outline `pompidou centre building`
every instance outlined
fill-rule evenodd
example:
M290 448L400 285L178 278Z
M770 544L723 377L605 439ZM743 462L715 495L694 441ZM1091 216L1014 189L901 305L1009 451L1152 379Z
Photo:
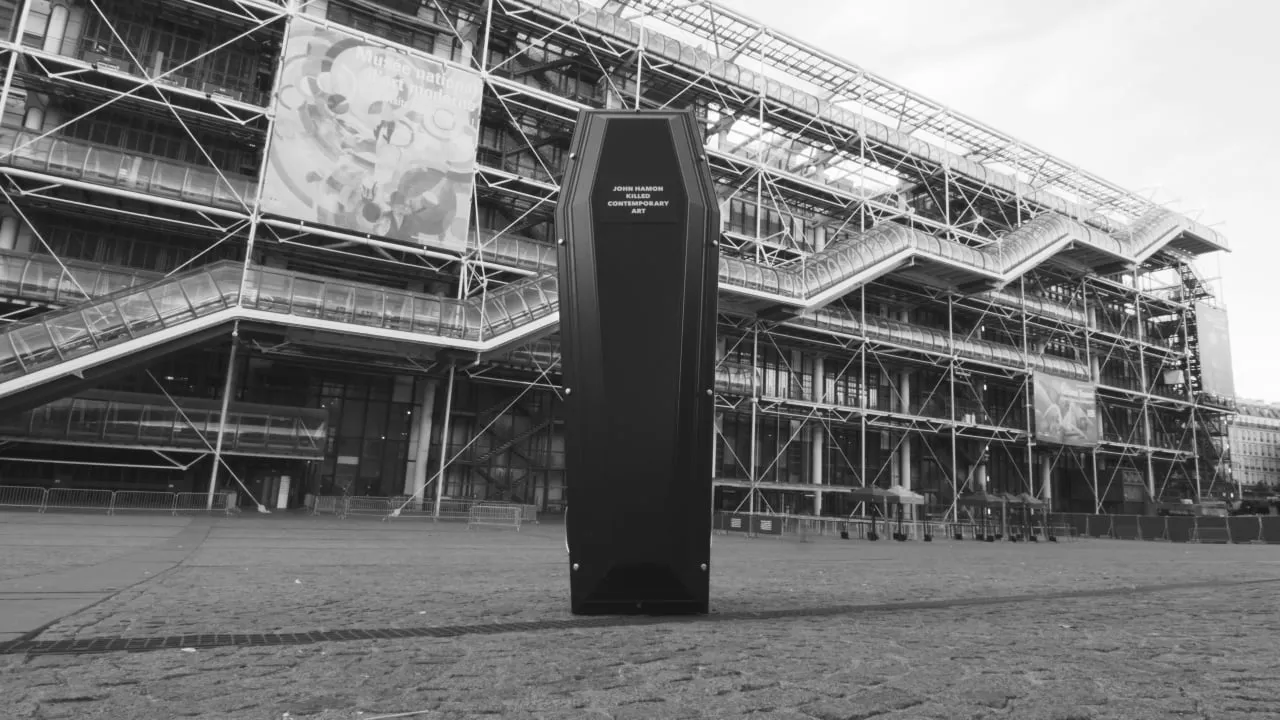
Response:
M632 0L0 0L4 32L0 174L0 485L181 491L233 490L272 507L302 505L309 496L419 496L520 502L553 513L565 508L554 210L577 114L583 108L683 108L695 114L717 183L722 215L714 475L716 509L827 515L849 514L853 487L900 485L925 495L933 512L949 513L967 492L1030 493L1064 512L1139 512L1151 502L1206 498L1227 489L1221 442L1234 396L1225 311L1194 264L1227 246L1218 232L713 1Z

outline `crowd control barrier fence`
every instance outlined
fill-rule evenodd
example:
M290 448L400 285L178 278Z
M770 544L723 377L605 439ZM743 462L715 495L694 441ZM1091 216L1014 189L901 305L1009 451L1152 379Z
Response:
M1030 524L941 520L899 521L885 518L808 516L787 514L715 512L713 516L713 532L778 538L843 537L868 540L874 531L876 538L914 540L1056 539L1097 538L1184 543L1244 544L1249 543L1280 544L1280 515L1205 516L1156 516L1041 513ZM215 492L211 509L207 493L0 485L0 510L121 513L169 512L173 515L210 512L239 513L237 492ZM354 515L464 521L469 525L499 524L516 527L538 522L537 506L527 504L453 499L442 500L438 517L433 500L417 501L407 497L323 496L308 495L306 503L312 515L332 514L342 519Z
M727 535L738 534L763 537L788 537L803 540L813 537L830 537L868 540L873 531L878 539L894 539L899 533L904 540L1032 540L1042 542L1051 538L1059 542L1088 538L1195 543L1240 544L1255 543L1280 544L1280 516L1271 515L1215 516L1166 516L1104 515L1058 513L1040 514L1029 523L992 521L986 524L965 520L916 520L899 522L895 519L861 517L822 517L765 513L729 512L717 511L713 516L713 532Z
M523 517L523 509L516 505L505 505L483 504L477 503L470 508L468 514L468 529L481 526L513 527L519 532Z
M100 512L109 515L138 512L158 512L176 515L188 513L221 512L229 515L239 512L237 492L215 492L211 508L208 493L119 490L26 486L0 486L0 509L13 509L32 510L42 513L67 511L78 512Z
M437 520L471 522L474 507L518 508L520 517L520 524L538 524L538 510L536 505L504 502L454 499L441 499L438 517L435 513L435 499L418 500L409 496L378 497L366 496L307 495L306 503L311 515L331 514L341 518L353 516L367 516L380 517L385 520L396 518L415 518Z

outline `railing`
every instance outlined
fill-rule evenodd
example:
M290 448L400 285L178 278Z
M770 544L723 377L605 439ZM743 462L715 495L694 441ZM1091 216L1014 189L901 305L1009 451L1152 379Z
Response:
M394 517L407 518L428 518L434 520L469 520L477 507L505 508L518 508L521 524L538 524L538 509L536 505L503 502L455 499L441 499L439 516L435 516L435 502L433 496L422 500L415 500L407 496L380 497L363 496L307 495L306 504L312 515L332 514L340 518L356 515L379 516L386 520Z
M252 178L170 160L141 155L78 140L55 137L40 137L29 132L0 131L0 153L12 151L3 162L15 167L207 205L247 212L250 199L255 195L256 183ZM506 235L480 237L483 255L527 269L547 271L555 265L555 251L552 246ZM793 272L734 261L727 264L722 275L726 285L795 295L807 281L794 278L782 283L776 276ZM812 282L825 278L820 285L833 283L853 273L858 266L888 252L883 242L867 240L851 256L834 258L847 265L855 256L859 262L834 273L820 261L805 266ZM932 339L921 338L914 334L881 327L880 331L896 335L895 340L905 343L935 345ZM1116 325L1104 317L1098 329L1135 338L1137 330L1122 323ZM1018 355L1008 362L1020 359L1020 352L979 343L970 351L988 355ZM1041 359L1036 355L1031 362L1045 364L1060 372L1069 368L1076 374L1085 374L1067 360ZM1072 308L1054 308L1044 300L1035 299L1030 305L1078 320ZM1000 302L1015 302L1014 295L996 293L992 297ZM978 252L957 247L955 252Z
M790 514L733 512L717 511L713 519L713 531L723 534L737 534L779 537L795 536L803 540L813 537L838 537L844 539L889 539L900 533L905 540L937 541L960 538L984 539L988 536L1006 537L1008 532L1016 530L1015 536L1025 535L1025 529L1010 522L1008 531L991 525L984 527L980 523L937 520L905 520L900 523L895 518L857 516L845 517L810 516ZM1065 527L1045 526L1042 521L1033 524L1034 532L1064 539L1075 537Z
M220 174L212 169L75 140L0 129L0 163L36 172L198 204L246 212L255 194L257 183L253 179L224 171Z
M109 515L125 512L166 512L173 515L189 512L222 512L228 515L239 512L237 505L238 494L231 492L215 493L213 507L208 509L208 495L204 493L120 490L114 491L105 489L23 486L0 486L0 509L26 509L44 513L52 511L74 511L103 512Z
M487 504L480 503L474 505L469 509L467 523L469 529L473 527L484 526L513 527L519 532L524 517L520 506Z
M0 337L0 380L29 373L111 346L176 326L197 318L217 313L234 305L239 293L239 281L242 270L237 263L221 262L182 274L118 292L35 320L11 326Z
M254 267L249 270L244 307L261 311L363 326L468 340L492 337L556 312L558 308L558 285L556 276L536 277L500 288L483 299L462 300L389 289L269 268Z
M479 248L478 257L483 260L492 260L524 269L536 271L553 271L557 265L557 250L555 246L518 236L505 233L499 234L482 230L477 238Z
M1043 539L1070 540L1082 538L1233 544L1257 543L1280 544L1280 515L1216 517L1105 515L1051 513L1047 515L1037 513L1026 525L1012 517L1005 523L995 519L985 524L972 521L904 521L901 526L906 539L921 540L928 535L932 541L949 540ZM873 527L879 539L892 538L899 528L897 521L891 518L843 517L820 517L784 514L716 511L713 518L713 530L718 533L784 537L842 537L844 533L851 539L867 539ZM760 523L768 521L770 527L763 529Z
M52 256L0 251L0 295L31 301L60 305L72 305L154 281L160 276L155 273L119 267L111 267L65 259L61 266Z
M93 443L207 450L219 430L221 418L220 404L214 401L181 397L178 409L162 397L138 394L89 391L80 396L60 399L24 413L0 418L0 437L73 443ZM325 453L328 412L322 409L271 406L233 402L229 404L223 450L232 454L268 454L321 459Z
M177 515L186 513L219 512L229 515L239 512L238 505L238 494L234 492L227 492L215 493L210 507L207 493L181 492L175 494L173 509L173 514Z
M550 275L508 285L481 299L459 300L253 266L245 277L246 293L241 303L239 289L244 270L238 262L223 261L133 287L30 321L11 325L0 336L0 381L61 363L67 360L239 306L247 309L366 327L420 333L426 336L477 340L497 335L554 313L558 308L557 279Z
M1155 541L1217 543L1280 543L1280 516L1271 515L1207 516L1143 516L1121 515L1053 514L1054 522L1070 526L1080 535L1084 537Z

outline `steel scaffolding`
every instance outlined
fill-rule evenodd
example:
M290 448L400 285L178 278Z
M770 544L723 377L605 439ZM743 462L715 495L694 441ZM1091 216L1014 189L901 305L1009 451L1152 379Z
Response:
M955 517L962 492L986 487L1054 500L1059 508L1091 512L1175 496L1198 497L1219 491L1226 404L1199 391L1193 307L1214 297L1194 267L1196 258L1228 247L1218 232L716 3L660 0L430 0L211 0L169 3L226 30L181 61L131 44L125 3L62 0L51 5L24 2L10 24L0 105L22 115L0 135L0 189L36 253L55 258L64 277L80 278L45 236L59 213L157 229L194 248L188 260L147 279L159 284L228 254L241 266L220 323L238 323L231 350L267 358L344 363L446 381L442 426L431 441L435 468L421 492L462 492L463 485L516 493L518 471L555 465L556 341L552 210L576 112L586 107L691 109L703 124L724 218L716 467L725 502L751 508L849 511L841 497L853 486L894 483L925 491L935 508ZM303 17L340 27L360 39L470 67L485 87L469 244L465 250L415 244L266 214L261 201L284 44L290 24ZM1039 371L1096 383L1103 440L1084 449L1037 444L1033 426L1031 379ZM109 113L163 118L194 149L181 161L108 143L82 126ZM302 282L334 283L381 299L378 333L354 310L334 321L323 306L302 313L296 287ZM220 86L207 69L247 42L258 46L260 81ZM389 293L439 308L433 325L392 326ZM461 381L512 388L516 399L480 408L454 387ZM283 315L262 304L268 277L285 277L294 289ZM8 337L25 377L0 377L0 389L49 369L27 361L13 333ZM208 439L214 458L210 494L220 473L225 421ZM104 54L85 42L86 17L115 50ZM496 472L492 460L513 453L522 459ZM520 410L531 391L548 404ZM236 381L227 377L222 397L228 403Z

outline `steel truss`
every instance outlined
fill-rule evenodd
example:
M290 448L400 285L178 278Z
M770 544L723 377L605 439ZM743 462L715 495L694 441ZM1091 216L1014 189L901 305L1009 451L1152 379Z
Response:
M456 299L478 299L547 270L497 251L508 241L546 243L576 113L585 107L690 108L702 121L725 220L722 253L768 266L804 268L826 244L890 221L973 247L989 246L1041 214L1058 213L1121 237L1156 204L713 3L636 0L581 6L556 0L431 0L431 22L386 10L384 19L434 34L484 81L483 123L496 130L497 145L480 147L470 245L463 251L411 245L262 214L260 184L270 143L271 107L166 83L178 71L247 36L280 39L296 16L324 20L306 0L183 0L191 8L239 22L242 34L158 75L129 49L138 76L55 51L10 44L1 48L7 67L0 102L18 93L75 98L88 109L77 120L113 107L164 117L194 144L219 190L205 198L170 194L29 160L42 142L59 137L71 120L5 139L0 154L0 191L46 253L57 257L30 214L52 209L92 213L124 222L179 229L207 244L197 259L221 246L234 247L247 270L272 258L320 254L342 272L418 274ZM1039 266L1006 287L975 293L937 283L918 267L906 268L856 289L820 312L780 320L736 300L722 305L716 453L738 469L720 483L747 488L751 510L771 491L840 493L840 485L764 481L796 446L815 447L817 436L857 484L911 482L916 466L928 477L933 501L954 517L958 493L986 484L988 467L1004 473L992 487L1047 496L1046 472L1082 477L1091 511L1102 511L1120 472L1139 472L1152 500L1193 485L1196 495L1212 491L1220 462L1199 463L1225 410L1204 403L1194 384L1196 361L1188 323L1194 302L1210 296L1186 291L1191 258L1163 249L1136 265L1096 270L1064 256ZM1031 376L1045 367L1098 383L1104 442L1085 451L1036 444L1032 422ZM556 342L546 338L496 355L381 358L388 370L432 376L449 366L451 403L455 370L472 382L541 388L558 397ZM255 175L217 166L200 133L242 138L262 146ZM276 357L306 357L306 344L250 339L232 346ZM751 429L746 453L720 430L726 416L748 417ZM760 424L786 422L785 440L771 448L760 447ZM128 47L97 0L85 5ZM685 44L678 56L654 38L661 32ZM498 226L479 226L480 208L493 209ZM215 483L220 463L221 429L213 445ZM858 441L847 446L828 440L841 433ZM29 12L23 11L14 37L22 38ZM871 442L880 461L868 465Z

